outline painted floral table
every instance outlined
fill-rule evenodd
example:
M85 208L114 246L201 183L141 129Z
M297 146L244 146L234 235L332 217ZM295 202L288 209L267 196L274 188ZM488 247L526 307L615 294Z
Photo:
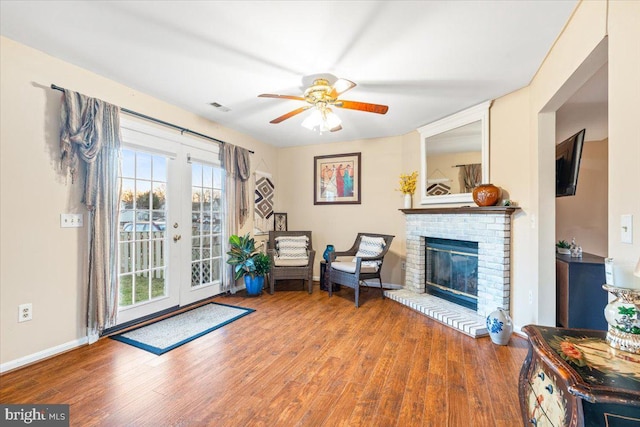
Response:
M523 328L529 339L529 351L520 373L519 384L519 397L524 426L598 426L623 427L640 425L640 355L634 354L611 348L605 340L606 332L602 331L578 329L566 329L528 325Z

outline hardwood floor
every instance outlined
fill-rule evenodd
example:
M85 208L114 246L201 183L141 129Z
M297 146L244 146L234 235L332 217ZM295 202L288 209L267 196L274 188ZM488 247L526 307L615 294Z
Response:
M381 299L379 291L371 289L361 291L361 308L354 308L353 290L344 288L331 298L316 285L311 296L297 283L277 283L275 295L264 294L257 298L246 298L243 293L215 298L215 302L254 308L255 312L159 357L115 340L106 339L25 368L0 376L0 403L69 403L71 426L468 426L521 426L517 394L518 373L527 351L527 341L514 335L508 346L496 346L488 338L472 339L388 299Z

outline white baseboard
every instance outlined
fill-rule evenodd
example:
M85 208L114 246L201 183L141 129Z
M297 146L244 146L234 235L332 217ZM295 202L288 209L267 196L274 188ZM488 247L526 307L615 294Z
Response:
M528 336L522 331L522 327L524 326L520 326L514 325L514 329L513 333L514 333L523 338L528 339Z
M402 286L397 284L393 284L384 282L382 284L384 289L401 289L404 287ZM365 285L369 287L375 287L379 288L380 286L376 279L374 280L370 283L369 283L365 281ZM318 282L320 281L320 277L318 276L313 276L312 278L313 280Z
M87 336L79 339L55 346L24 357L7 362L0 365L0 373L2 373L22 367L45 359L87 344L89 341Z
M382 285L383 288L388 290L392 290L403 289L403 286L395 284L383 282ZM380 284L375 280L371 280L370 282L364 281L368 288L369 287L379 288Z

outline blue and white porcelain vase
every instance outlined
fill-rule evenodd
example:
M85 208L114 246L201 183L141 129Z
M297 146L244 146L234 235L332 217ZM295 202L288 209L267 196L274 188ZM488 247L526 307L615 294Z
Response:
M335 251L334 246L330 244L328 244L323 254L323 257L326 262L330 261L329 260L330 253Z
M612 348L613 348L640 355L640 289L626 288L622 288L610 285L602 285L603 289L614 295L616 298L608 303L604 310L605 318L608 324L608 329L606 340Z
M513 323L507 311L502 308L498 308L486 317L486 325L492 342L499 345L507 345L513 331Z

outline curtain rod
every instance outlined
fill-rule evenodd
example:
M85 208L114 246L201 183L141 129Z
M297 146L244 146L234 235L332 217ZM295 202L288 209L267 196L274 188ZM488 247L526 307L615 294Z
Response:
M144 114L140 113L124 108L120 107L120 110L125 113L131 115L150 121L169 127L179 130L183 133L186 132L202 138L216 142L220 144L225 144L225 142L220 140L191 130L159 119L154 118ZM59 91L63 91L66 89L51 83L51 88ZM248 150L250 154L254 154L254 151Z

